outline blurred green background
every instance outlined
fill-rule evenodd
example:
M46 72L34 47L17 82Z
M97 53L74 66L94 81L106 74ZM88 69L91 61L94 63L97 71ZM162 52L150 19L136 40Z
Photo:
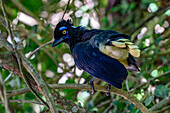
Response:
M108 29L117 31L126 34L131 35L133 42L138 45L141 51L141 57L136 60L141 70L141 73L129 72L129 76L123 85L123 90L130 91L140 100L141 100L148 109L158 103L163 99L170 96L169 90L170 82L170 74L166 74L165 76L159 78L159 76L164 73L170 70L170 30L169 26L170 14L170 10L166 6L170 5L169 0L72 0L65 15L64 19L72 19L75 26L85 26L91 29ZM20 35L21 39L14 39L22 42L24 46L23 52L27 56L34 50L41 45L53 39L53 30L62 17L64 9L67 3L67 0L4 0L5 5L9 19L12 24L12 28L17 35ZM48 84L69 83L76 83L83 84L88 82L92 78L89 74L78 69L75 65L68 46L65 44L61 44L54 48L48 45L36 52L30 59L31 62L43 78ZM58 90L66 98L92 111L96 111L100 113L139 113L140 111L135 108L134 105L121 97L113 94L107 97L105 93L97 92L93 95L90 95L90 92L70 89ZM39 113L45 111L44 107L36 104L24 103L12 103L15 109L16 113L32 113L34 112ZM5 84L7 91L26 87L26 85L22 79L16 75L14 73ZM24 100L37 101L36 97L31 93L27 93L20 95L11 97L10 100ZM10 39L6 30L0 23L0 32L6 39ZM1 68L4 81L10 72ZM106 83L98 79L95 79L95 84L105 85ZM5 111L3 104L0 104L0 113L6 112ZM0 48L0 52L4 52L7 50L4 47ZM2 13L2 9L0 7L0 18L4 18ZM137 87L146 82L148 83L143 86ZM152 81L148 80L158 77Z

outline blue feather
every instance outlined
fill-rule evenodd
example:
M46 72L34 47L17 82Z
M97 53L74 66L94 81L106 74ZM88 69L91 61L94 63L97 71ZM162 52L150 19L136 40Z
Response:
M63 30L67 29L68 28L64 26L58 29L60 30L58 31Z
M123 79L124 80L125 80L128 74L126 69L120 62L115 59L111 58L104 54L100 52L98 48L94 47L90 44L88 42L84 42L84 43L77 44L74 48L72 53L76 64L79 69L83 69L84 70L95 77L99 78L105 81L113 86L117 87L118 88L122 88Z

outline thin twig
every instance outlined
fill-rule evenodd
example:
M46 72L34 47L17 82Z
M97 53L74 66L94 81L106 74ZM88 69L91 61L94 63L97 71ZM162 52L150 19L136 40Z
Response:
M37 97L38 100L39 98L39 102L40 100L43 104L44 102L44 106L45 104L48 108L48 104L46 104L46 102L39 96L30 83L30 82L31 81L27 80L27 76L26 76L20 72L19 76L20 74L20 77L22 77L24 81L30 89L33 94ZM1 36L0 41L4 43L2 43L8 50L9 51L13 53L12 45L3 38L1 34L0 36L0 38ZM22 71L22 69L20 69L16 72L21 71ZM17 61L16 66L18 63ZM18 73L17 72L17 74L18 74Z
M141 23L138 27L133 30L131 30L133 31L129 34L132 35L143 26L146 25L144 24L151 20L155 17L161 14L163 13L161 12L167 11L165 10L170 9L170 5L166 5L168 6L165 6L157 12L153 14Z
M65 14L69 5L70 1L71 0L68 0L68 2L66 6L63 14L61 20L63 20Z
M53 89L49 88L49 89L51 93L51 94L50 96L49 92L45 94L49 94L50 97L54 99L55 99L55 103L59 106L68 111L72 112L76 110L79 110L76 112L80 112L84 113L86 112L90 113L92 112L85 110L87 109L82 108L74 103L75 102L70 101L66 99ZM21 77L22 77L20 73L19 68L17 66L16 57L15 57L10 53L9 52L4 54L2 53L0 53L1 54L0 57L1 62L5 68L6 69L12 72L16 73ZM33 67L29 61L28 59L28 63L27 61L23 61L23 62L27 62L26 65L28 65L29 69L27 69L33 73L28 73L25 69L24 71L27 76L30 77L29 79L32 86L33 87L36 89L37 89L37 85L32 77L32 75L29 74L33 74L33 76L36 76L34 74L38 73L34 71L36 69L34 68L29 68L31 67ZM1 39L0 37L0 41L1 41L5 44L8 45L7 48L8 49L10 49L9 46L10 45L9 42L4 41L6 40L2 40ZM40 87L38 87L40 92L42 92L40 88L44 88L42 87L43 83L42 85L38 85ZM22 57L21 55L22 60L25 60L25 56L21 53L23 55L24 59ZM18 94L22 92L23 91L19 92L19 90L16 90ZM31 89L27 90L30 91L30 90ZM43 95L45 95L44 93ZM9 94L8 96L10 96ZM3 36L2 38L3 39Z
M32 101L24 100L9 100L9 102L23 103L29 103L33 104L44 105L44 104L36 101ZM70 113L66 111L58 108L56 108L57 110L62 112L65 113ZM4 102L0 102L0 104L2 103ZM49 110L48 107L47 110Z
M129 92L128 80L127 78L125 82L127 91Z
M11 44L6 40L5 39L0 33L0 42L2 42L3 46L10 52L12 53L13 51L12 44Z
M22 103L30 103L35 104L44 105L44 104L36 101L32 101L24 100L9 100L9 102L13 102ZM0 103L4 103L2 102L0 102Z
M162 110L152 111L152 113L163 113L168 110L170 109L170 105L168 106L167 106L161 109Z
M112 102L104 111L103 113L108 113L109 111L113 106Z
M38 73L31 64L31 63L28 64L28 60L25 57L21 52L22 51L18 51L21 53L19 53L21 58L22 58L22 62L25 67L30 73L36 82L43 94L46 98L48 104L49 104L51 112L56 113L54 112L58 112L57 111L54 100L50 95L51 95L49 89L42 78L40 76ZM1 6L4 16L7 26L7 29L11 39L13 47L14 52L17 59L17 61L21 75L22 75L23 79L28 86L30 85L23 73L22 70L21 66L21 62L18 54L16 49L15 48L15 44L13 40L12 41L13 37L12 39L13 35L8 20L6 13L5 6L4 8L3 0L1 0ZM39 95L34 91L32 87L29 88L32 88L34 94L35 93L37 97ZM30 70L33 70L33 72L31 71ZM47 103L46 105L48 106ZM34 75L33 73L34 71ZM31 68L30 66L31 65ZM29 68L29 71L28 69Z
M2 101L3 101L5 108L6 113L14 113L14 111L10 103L9 102L6 92L6 88L5 88L4 84L1 73L0 74L0 96Z
M99 108L107 104L113 102L111 100L107 100L103 102L102 102L95 107Z
M23 73L21 65L21 61L18 54L15 46L15 42L14 42L12 37L14 37L11 29L10 24L8 20L8 19L4 5L3 0L1 0L1 5L3 12L3 14L5 18L6 23L6 27L11 39L13 48L13 53L15 54L17 61L19 69L19 70L24 81L31 90L34 95L43 103L48 107L49 107L47 103L46 105L46 103L36 92L32 87L29 82L26 78L27 78Z
M11 72L6 78L4 81L4 83L6 83L10 77L15 73Z
M9 28L11 28L7 17L6 10L4 5L3 0L1 0L1 6L3 14L5 19L7 31L8 31L10 38L14 37L12 35L11 29ZM13 40L10 41L12 41L13 49L15 48Z
M123 112L121 113L126 113L127 111L127 109L130 103L128 101L125 107Z
M46 84L45 82L33 66L29 60L27 60L27 58L23 55L24 54L20 52L20 54L19 52L21 59L22 57L22 63L27 70L34 79L38 86L41 92L45 97L48 104L50 108L51 112L55 113L56 112L57 112L56 106L54 100L51 95L51 92L49 88Z
M37 48L32 52L31 51L31 55L30 53L27 58L28 58L28 59L40 49L45 46L52 43L54 41L52 40L42 45Z
M2 18L0 16L0 22L7 30L6 24Z
M54 56L45 48L42 48L42 49L53 61L56 65L57 67L58 65L58 63ZM31 38L36 44L37 42L37 45L41 46L41 45L38 40L37 40L33 38ZM62 61L62 59L58 59L61 61ZM63 62L64 64L64 61Z
M170 103L170 97L167 97L161 101L149 109L151 111L159 110L167 105L169 105Z
M170 74L170 71L168 71L154 78L149 79L148 81L142 84L141 84L135 88L130 90L129 92L132 92L136 90L137 89L141 88L147 84L150 84L150 82L155 81L155 80L164 76L168 74Z

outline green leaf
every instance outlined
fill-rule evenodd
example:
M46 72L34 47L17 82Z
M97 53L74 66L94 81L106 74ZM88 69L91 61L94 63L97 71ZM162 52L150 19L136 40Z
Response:
M42 72L46 71L47 67L46 68L46 64L47 63L43 62L41 64L41 71L44 71Z
M148 96L146 100L144 102L146 107L147 106L152 102L153 98L154 100L153 96Z
M33 107L28 106L27 108L26 106L26 112L29 113L33 112Z
M157 37L159 38L156 38L155 44L158 45L159 43L163 38L161 37Z
M142 94L138 93L136 97L139 101L140 100L142 99Z
M34 25L32 28L32 31L35 33L37 33L38 25Z
M99 108L95 107L91 109L89 110L91 111L98 111L98 109Z
M115 100L112 102L114 106L113 113L116 113L118 111L118 107L120 103L118 102L120 101Z
M168 87L167 87L163 85L158 85L155 90L154 95L155 93L155 96L162 98L164 98L168 96L169 91Z
M165 15L170 16L170 9L168 9L165 13Z
M36 99L35 95L32 93L30 92L25 94L25 99L30 99L28 100L35 99Z
M135 8L136 4L135 3L131 3L130 5L130 9L133 10Z
M118 109L123 110L124 110L124 109L126 105L126 103L122 103L122 102L118 105Z
M87 103L87 109L92 109L94 107L94 103L92 99Z
M121 9L120 8L120 7L113 7L111 10L111 12L116 12Z
M157 69L156 69L152 71L151 74L152 77L158 77L159 76L158 71Z

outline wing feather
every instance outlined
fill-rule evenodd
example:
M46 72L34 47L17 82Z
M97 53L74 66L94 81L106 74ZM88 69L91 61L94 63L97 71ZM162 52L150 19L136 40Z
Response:
M139 48L135 44L131 42L130 37L127 35L122 34L118 33L120 34L116 33L118 34L113 34L107 41L106 43L101 43L99 46L100 51L105 54L115 59L116 59L122 63L126 68L127 69L132 70L136 70L136 71L140 69L136 68L136 66L137 68L136 62L135 60L131 60L131 61L135 61L133 62L129 62L128 59L131 59L133 57L138 57L140 56L140 52ZM132 65L136 65L134 66L135 68L130 68L130 66L133 67ZM132 55L131 57L128 55Z
M84 43L77 44L74 48L72 53L76 64L79 69L83 69L84 70L95 77L99 78L105 81L113 86L118 87L116 88L121 88L122 86L123 80L125 80L128 74L126 68L117 60L110 57L109 57L101 52L100 51L98 48L94 47L90 44L88 42L84 42Z

